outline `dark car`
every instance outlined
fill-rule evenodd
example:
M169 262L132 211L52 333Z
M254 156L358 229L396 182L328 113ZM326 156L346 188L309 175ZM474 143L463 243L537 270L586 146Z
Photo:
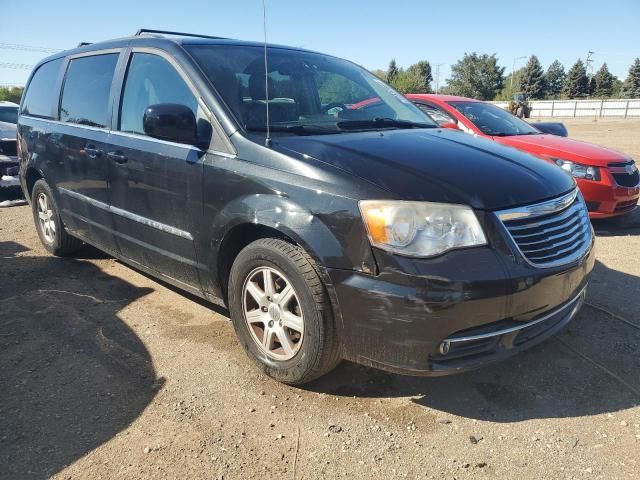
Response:
M16 155L16 126L18 115L18 105L11 102L0 101L0 203L7 197L14 197L20 194L20 185L18 175L18 163Z
M345 60L300 49L209 37L164 35L141 30L136 36L81 47L49 57L35 68L22 101L18 130L21 180L43 245L54 255L70 255L85 241L139 269L211 301L227 305L240 343L267 374L285 383L301 384L328 372L342 359L408 374L446 374L481 366L540 342L566 325L580 307L594 259L592 231L584 203L572 178L553 165L492 142L440 128L408 100L367 71ZM374 107L360 109L351 107L372 96L381 99Z

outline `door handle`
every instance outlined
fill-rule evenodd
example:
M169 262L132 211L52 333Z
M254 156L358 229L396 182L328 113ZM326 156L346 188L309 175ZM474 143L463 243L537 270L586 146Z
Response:
M93 159L102 155L102 150L99 149L94 146L96 145L87 145L83 150L85 154L89 157Z
M108 152L107 155L109 158L119 164L123 164L127 162L128 161L128 157L121 152L119 151L115 151L113 152Z

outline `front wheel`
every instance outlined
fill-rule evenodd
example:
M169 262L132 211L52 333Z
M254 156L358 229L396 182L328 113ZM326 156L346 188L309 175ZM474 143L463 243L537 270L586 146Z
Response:
M327 373L335 367L340 361L337 333L324 285L318 274L317 266L302 248L280 239L268 238L255 241L242 250L233 263L229 283L229 307L236 334L248 354L266 374L281 382L289 384L304 384Z

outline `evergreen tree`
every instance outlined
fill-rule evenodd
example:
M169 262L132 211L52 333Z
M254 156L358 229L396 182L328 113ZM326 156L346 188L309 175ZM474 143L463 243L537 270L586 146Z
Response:
M392 59L389 64L387 72L387 83L392 84L394 80L398 77L399 72L395 59Z
M627 77L624 82L622 89L622 93L625 98L640 98L640 58L636 58L634 62L629 69L629 73Z
M593 96L596 90L596 84L595 75L591 76L588 76L589 81L588 86L588 90L587 94L590 96Z
M543 98L545 91L545 80L543 68L538 59L535 55L531 55L525 68L522 76L520 79L520 90L528 95L531 99L539 99Z
M548 68L545 74L546 92L548 97L557 98L562 93L566 76L563 65L556 59Z
M585 67L582 60L578 60L570 69L566 77L563 91L566 96L571 99L584 97L588 95L589 87L589 79L587 76Z
M613 90L614 77L609 71L606 63L604 63L597 72L593 78L595 82L595 87L592 93L595 97L602 98L610 98Z
M475 98L481 100L493 100L498 92L502 89L504 82L504 72L505 68L497 66L497 58L495 54L491 55L484 54L480 55L474 52L470 54L465 54L463 58L451 67L451 76L448 80L446 91L451 94Z

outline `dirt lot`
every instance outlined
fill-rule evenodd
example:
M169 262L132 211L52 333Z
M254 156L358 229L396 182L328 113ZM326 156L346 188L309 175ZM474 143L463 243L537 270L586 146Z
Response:
M346 363L330 375L303 389L277 384L257 372L238 346L225 312L149 278L88 247L75 259L51 258L39 244L28 207L0 209L0 478L178 478L216 479L281 478L294 479L377 478L597 478L639 478L640 459L640 215L632 228L622 231L607 223L598 224L598 260L588 293L588 304L565 333L507 362L472 373L442 378L414 378L392 375ZM572 136L616 147L640 158L640 121L567 122Z

